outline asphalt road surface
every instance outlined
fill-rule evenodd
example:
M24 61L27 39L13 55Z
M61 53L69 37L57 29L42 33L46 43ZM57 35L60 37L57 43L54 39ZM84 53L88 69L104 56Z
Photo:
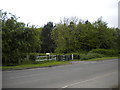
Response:
M21 70L3 71L2 74L2 87L5 88L57 88L61 89L66 88L110 88L118 85L118 60L116 59L111 59L113 60L97 61L75 61L71 63L74 63L69 65L65 65L50 67L41 68L31 69Z

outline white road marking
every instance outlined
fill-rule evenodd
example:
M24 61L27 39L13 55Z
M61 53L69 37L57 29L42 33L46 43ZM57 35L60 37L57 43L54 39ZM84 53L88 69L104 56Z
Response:
M71 84L67 85L64 86L59 89L60 90L64 88L66 88L77 84L84 83L89 81L93 81L100 78L111 75L112 74L117 72L111 72L113 73L108 73L101 76L97 76L94 78L82 81Z
M67 85L63 87L61 88L67 88L69 86Z

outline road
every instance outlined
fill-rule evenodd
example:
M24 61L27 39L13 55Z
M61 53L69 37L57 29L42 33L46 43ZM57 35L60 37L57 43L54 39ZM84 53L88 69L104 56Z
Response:
M66 88L109 88L118 85L118 60L116 59L111 59L113 60L97 61L86 61L72 62L73 64L68 65L64 65L51 67L41 68L31 69L21 70L3 71L2 76L3 74L3 79L2 77L3 83L3 88L57 88L61 89Z

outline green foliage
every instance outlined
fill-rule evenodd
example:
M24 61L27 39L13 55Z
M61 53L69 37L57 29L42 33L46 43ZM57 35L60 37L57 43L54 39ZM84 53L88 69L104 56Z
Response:
M118 56L118 51L113 49L94 49L89 52L91 53L95 53L102 54L108 56Z
M35 62L37 55L35 54L31 54L33 53L29 54L29 57L30 61Z
M105 56L103 54L93 53L89 53L87 54L80 54L80 58L81 60L85 60L97 58L101 58Z
M45 25L41 32L41 37L42 41L41 48L42 46L41 51L43 53L47 53L50 52L48 53L54 52L54 44L52 39L51 38L51 34L53 27L53 22L48 22L47 25Z
M117 45L116 40L117 42L117 30L113 28L108 28L106 22L102 21L102 18L99 18L98 20L93 23L90 23L88 20L84 22L80 22L77 24L76 24L72 22L68 23L69 19L67 19L67 21L64 21L67 22L63 24L61 23L56 25L52 32L52 39L53 39L56 46L55 51L57 53L64 53L79 52L80 50L85 51L89 51L93 49L100 49L98 48L107 49L115 49Z
M33 61L25 59L23 59L21 63L19 65L31 64L34 64Z
M45 55L46 52L50 52L52 56L53 55L69 55L74 54L75 58L78 58L79 53L81 55L81 59L88 59L100 57L105 56L103 55L110 56L116 56L119 54L116 50L117 48L120 52L119 44L120 44L119 40L120 34L120 30L117 28L108 28L106 22L102 21L102 18L100 18L96 21L92 23L91 24L88 20L86 21L79 21L79 23L77 23L77 18L64 18L63 23L62 22L53 26L53 22L48 22L45 26L40 28L36 28L33 26L29 26L22 22L17 22L18 18L15 15L9 14L9 16L7 12L2 12L2 19L1 17L2 23L2 33L0 31L0 34L2 34L2 61L3 65L17 65L22 63L23 62L29 62L35 61L36 56L41 56ZM28 61L24 60L27 58L28 60L28 55L30 60ZM86 53L89 52L88 54ZM86 54L81 54L84 53Z
M53 61L51 62L41 63L33 64L27 63L29 64L25 64L14 66L4 66L3 65L2 70L7 70L16 69L20 69L31 68L44 67L53 66L60 65L64 64L62 65L69 64L71 63L67 61Z
M31 52L35 52L39 49L40 49L41 40L40 39L39 31L35 29L32 25L32 27L26 27L24 23L20 22L17 21L18 18L14 15L10 14L10 17L7 16L9 15L5 12L3 13L2 14L2 64L5 65L17 65L21 63L24 60L25 56L24 58L25 54L24 56L25 52L26 54Z

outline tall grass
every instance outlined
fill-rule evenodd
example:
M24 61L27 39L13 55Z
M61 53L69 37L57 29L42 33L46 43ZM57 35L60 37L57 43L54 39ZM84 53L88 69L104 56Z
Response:
M108 56L118 56L118 51L113 49L94 49L89 52L90 53L95 53L102 54Z
M80 56L80 60L86 60L90 59L99 58L105 57L106 56L101 54L95 53L89 53L87 54L81 54Z

